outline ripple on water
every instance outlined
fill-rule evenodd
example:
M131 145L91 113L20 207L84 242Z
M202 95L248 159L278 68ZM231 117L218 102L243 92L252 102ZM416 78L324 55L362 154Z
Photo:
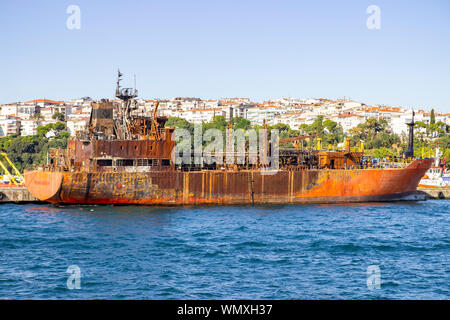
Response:
M3 205L0 214L0 298L27 299L41 298L48 299L237 299L449 299L450 260L449 219L450 201L431 201L414 203L361 204L346 206L265 206L158 208L146 207L80 206L55 207L44 205ZM78 265L81 270L81 290L71 291L66 286L68 265ZM367 268L371 265L380 266L381 289L372 291L367 288Z

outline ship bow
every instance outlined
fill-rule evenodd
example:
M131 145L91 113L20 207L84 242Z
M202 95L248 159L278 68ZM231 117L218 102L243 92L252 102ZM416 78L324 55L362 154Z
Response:
M61 187L63 174L59 172L35 171L25 171L24 175L25 177L25 184L27 188L32 195L38 199L42 201L51 201L55 199Z

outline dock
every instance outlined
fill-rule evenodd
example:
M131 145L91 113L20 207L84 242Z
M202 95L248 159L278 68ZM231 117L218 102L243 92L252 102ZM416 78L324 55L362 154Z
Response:
M34 203L41 202L31 194L25 186L0 186L0 203Z
M417 190L426 194L427 199L450 199L450 187L418 187Z

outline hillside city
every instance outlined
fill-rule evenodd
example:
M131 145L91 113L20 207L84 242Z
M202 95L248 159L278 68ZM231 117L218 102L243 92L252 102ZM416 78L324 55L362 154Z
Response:
M178 97L173 99L159 100L158 116L175 117L184 119L189 122L195 124L212 121L215 116L222 116L228 121L235 116L246 119L253 125L262 125L265 121L267 125L285 124L294 130L299 130L302 124L311 125L320 115L325 120L331 120L340 125L344 133L349 133L351 129L363 123L368 119L373 118L386 121L387 125L386 130L401 136L406 135L408 128L406 123L410 121L412 116L412 109L404 107L398 107L379 105L370 105L348 99L331 100L327 99L305 99L283 98L262 102L253 102L247 98L228 98L213 100L203 100L198 98ZM39 99L23 102L4 104L0 106L0 136L20 135L24 136L35 135L39 126L43 126L65 120L68 132L72 137L79 131L85 129L90 117L91 104L95 101L88 97L66 101L55 101L47 99ZM450 115L436 112L433 119L430 111L415 110L415 121L428 125L432 122L439 123L443 130L450 125ZM138 99L138 108L135 112L147 116L151 116L157 100L151 99ZM113 100L117 105L120 100Z

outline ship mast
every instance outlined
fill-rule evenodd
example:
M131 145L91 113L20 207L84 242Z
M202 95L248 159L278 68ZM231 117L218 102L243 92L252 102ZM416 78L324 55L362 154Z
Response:
M414 116L415 114L413 109L412 112L412 117L411 122L405 124L407 124L409 128L408 148L405 154L405 157L408 158L413 158L414 156L414 127L415 123L414 120Z
M116 86L116 97L122 100L119 107L120 116L118 123L115 124L115 132L118 139L122 139L124 140L131 139L130 124L131 126L131 112L136 109L136 103L135 99L137 96L137 92L136 88L120 88L120 82L122 79L122 73L118 69L118 74Z

